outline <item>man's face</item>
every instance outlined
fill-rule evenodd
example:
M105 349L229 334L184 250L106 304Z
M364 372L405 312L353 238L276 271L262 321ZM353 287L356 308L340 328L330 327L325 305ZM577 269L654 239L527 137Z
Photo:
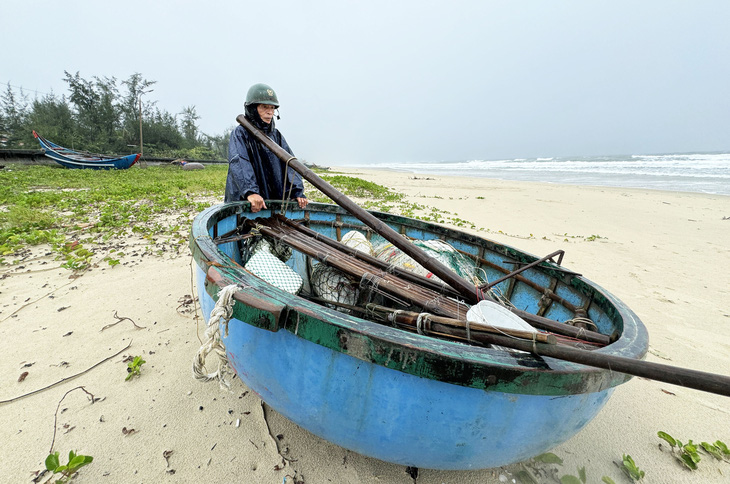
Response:
M271 105L263 104L258 104L257 109L258 113L261 118L266 124L270 124L273 118L275 111L276 107Z

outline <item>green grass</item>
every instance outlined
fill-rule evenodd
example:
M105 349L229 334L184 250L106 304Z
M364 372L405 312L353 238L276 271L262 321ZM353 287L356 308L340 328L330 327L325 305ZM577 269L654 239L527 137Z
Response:
M76 259L90 259L85 251L80 258L76 252L70 252L65 244L69 236L83 227L89 243L101 243L115 236L131 232L144 236L173 236L179 231L185 232L189 222L195 214L210 204L206 198L223 196L227 165L211 165L204 170L186 171L174 166L159 165L125 170L71 170L46 166L10 165L0 172L0 262L25 247L46 243L51 244L55 251L66 257L69 268L76 269L83 268L86 264L78 264ZM173 222L164 228L150 223L156 215L171 214Z
M63 266L73 270L82 270L101 260L113 267L121 262L110 245L115 239L134 235L147 241L146 253L159 254L169 250L182 251L187 247L187 234L194 216L209 205L223 201L227 170L227 164L207 165L205 170L186 171L171 165L133 167L127 170L71 170L53 166L11 165L0 171L0 264L17 262L24 251L30 246L48 243L59 259L64 259ZM476 227L473 223L436 207L411 202L402 194L392 189L360 178L315 168L316 173L346 196L353 198L365 209L398 214L430 222L453 225L483 232L504 234L500 231ZM312 202L334 203L330 199L305 181L305 192ZM599 235L586 240L603 239ZM103 251L102 258L93 257Z

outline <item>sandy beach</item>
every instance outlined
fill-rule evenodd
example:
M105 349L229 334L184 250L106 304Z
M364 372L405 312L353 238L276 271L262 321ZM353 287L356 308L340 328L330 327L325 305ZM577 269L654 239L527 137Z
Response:
M416 480L402 467L368 458L325 442L293 424L266 406L236 378L230 392L193 380L191 366L205 327L194 304L191 259L187 250L149 255L142 240L122 240L125 255L118 266L110 267L98 253L97 265L76 278L41 246L19 263L0 268L0 437L0 483L30 482L43 467L54 437L54 419L57 415L54 449L65 459L70 449L95 458L74 480L80 483L234 482L241 483L398 483L441 484L510 482L519 465L475 471L438 471L421 469ZM566 250L563 265L594 281L624 301L643 320L651 337L647 360L730 376L730 242L730 196L533 183L340 168L336 171L352 174L405 193L409 201L443 210L447 224L462 221L462 229L542 256L559 249ZM703 453L697 472L684 469L656 435L663 430L683 442L730 442L730 399L636 377L618 388L599 415L575 437L551 451L564 460L557 475L576 474L584 466L590 483L598 483L605 474L618 483L629 482L614 463L629 453L646 475L644 483L730 483L730 461L720 462ZM141 375L125 382L128 356L143 356ZM62 383L24 397L66 378Z

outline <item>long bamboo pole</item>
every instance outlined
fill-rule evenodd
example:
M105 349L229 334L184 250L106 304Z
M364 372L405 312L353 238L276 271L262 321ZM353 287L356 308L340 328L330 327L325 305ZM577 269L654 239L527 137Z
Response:
M725 396L730 396L730 377L721 375L624 357L558 344L553 344L555 335L543 335L535 342L530 337L522 340L520 334L508 335L506 331L500 328L493 331L488 327L473 325L468 335L464 322L444 317L430 316L427 323L422 328L424 334L442 334L465 340L472 339L483 344L494 345L520 350L540 356L546 356L587 366L605 369ZM386 317L391 323L395 323L416 331L418 313L394 310L380 306L368 305L364 310L390 314ZM550 338L549 342L540 342L545 337Z
M235 119L259 141L275 154L285 165L290 167L336 203L375 231L453 288L468 302L473 304L484 298L492 299L487 295L482 293L475 285L456 274L448 267L407 240L383 222L359 206L300 162L293 156L269 138L258 129L241 114Z

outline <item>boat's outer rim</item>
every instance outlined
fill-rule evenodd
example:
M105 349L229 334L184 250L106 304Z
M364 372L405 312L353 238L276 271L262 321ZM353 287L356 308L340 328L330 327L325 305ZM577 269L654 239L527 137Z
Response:
M218 249L208 232L214 221L248 211L249 202L237 202L212 206L200 213L193 222L190 245L196 263L202 270L215 265L222 277L205 290L214 298L222 286L247 280L254 287L263 282L267 294L275 294L277 299L299 315L309 314L325 324L336 327L339 340L354 341L359 337L402 348L406 352L419 352L436 359L424 365L435 364L439 357L460 361L463 378L452 378L452 383L479 388L514 393L531 393L536 379L545 380L538 393L551 393L557 395L600 391L627 381L631 376L546 357L541 358L549 368L528 367L517 364L505 367L497 362L505 352L422 337L325 308L269 285L247 272ZM637 359L643 358L648 348L648 336L644 326L634 312L609 292L582 276L573 276L602 296L616 309L624 323L623 333L615 343L596 351L607 354ZM388 218L390 222L425 224L444 234L484 241L538 259L533 254L457 230L396 215L370 212L381 218ZM352 347L343 349L340 345L319 341L314 342L368 361L372 361L372 351L359 354ZM308 210L347 214L344 210L330 204L310 203ZM423 368L394 368L429 378L445 379L444 371L436 375L431 372L422 373ZM281 207L281 201L266 201L271 213ZM300 331L297 336L304 337Z

